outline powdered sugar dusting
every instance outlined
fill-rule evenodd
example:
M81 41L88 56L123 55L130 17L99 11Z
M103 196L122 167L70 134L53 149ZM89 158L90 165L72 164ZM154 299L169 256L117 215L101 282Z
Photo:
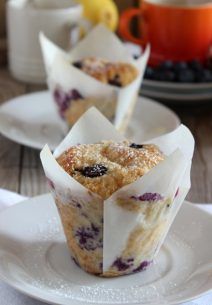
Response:
M164 160L164 156L160 151L157 146L149 144L143 145L139 150L132 147L129 141L118 142L108 141L101 141L103 142L92 144L88 144L73 146L62 154L57 160L67 173L91 191L98 194L104 199L106 199L118 189L125 185L133 182L153 168L155 165ZM98 170L99 175L93 169L98 168L103 170ZM90 175L85 174L89 171ZM92 178L92 183L89 179Z

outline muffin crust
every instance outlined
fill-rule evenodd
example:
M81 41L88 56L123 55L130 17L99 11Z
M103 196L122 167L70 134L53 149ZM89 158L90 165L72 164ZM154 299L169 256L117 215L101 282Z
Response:
M118 143L110 141L105 141L95 144L86 144L74 146L63 153L57 160L60 165L70 175L89 190L99 195L104 200L111 196L111 194L123 186L133 182L146 173L160 162L164 160L164 156L157 146L150 144L141 145L133 144L127 141L119 142ZM103 170L104 167L107 170ZM95 176L95 170L97 173Z

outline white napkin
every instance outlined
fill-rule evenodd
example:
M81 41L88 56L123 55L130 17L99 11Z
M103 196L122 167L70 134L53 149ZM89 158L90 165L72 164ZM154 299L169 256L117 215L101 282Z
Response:
M33 299L20 293L6 284L0 281L0 304L3 305L41 305L48 304ZM0 189L0 211L17 203L27 198L16 193L11 192L3 189ZM212 303L212 293L209 293L200 298L196 299L193 301L182 303L182 305L211 305ZM198 207L212 214L212 204L197 204Z
M27 197L25 197L14 192L9 191L4 189L0 189L0 212L4 209L13 205L19 202L25 200L23 199L27 199Z

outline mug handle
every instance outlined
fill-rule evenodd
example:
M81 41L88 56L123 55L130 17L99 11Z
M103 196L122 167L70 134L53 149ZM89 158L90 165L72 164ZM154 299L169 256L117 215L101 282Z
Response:
M119 27L118 31L121 37L127 40L140 45L144 45L144 43L142 40L142 39L136 37L130 32L129 28L132 18L137 17L142 17L141 9L139 8L131 8L133 9L128 9L122 12L120 19Z

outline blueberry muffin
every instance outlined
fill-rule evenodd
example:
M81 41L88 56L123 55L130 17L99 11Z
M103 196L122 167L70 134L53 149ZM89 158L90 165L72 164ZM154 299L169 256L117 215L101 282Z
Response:
M110 62L103 59L95 58L91 57L89 58L85 58L79 61L73 63L73 65L77 68L78 68L87 74L93 77L101 82L118 87L124 87L128 85L135 80L138 75L138 72L135 67L131 64L120 62Z
M61 218L68 244L74 260L81 268L90 273L103 276L111 277L140 271L146 268L151 261L153 253L156 251L156 244L158 244L158 239L164 230L165 222L155 221L166 207L167 203L161 195L157 194L147 193L139 197L134 196L118 198L116 204L128 211L135 213L141 212L145 215L143 225L138 225L129 237L127 244L121 255L117 257L107 272L103 272L103 227L104 221L103 214L104 200L111 196L112 194L123 186L132 183L166 158L158 147L152 144L137 144L126 141L120 142L104 141L96 144L86 144L73 146L57 158L57 161L62 168L77 181L88 189L88 198L85 200L79 196L72 194L70 202L64 203L56 195L56 202ZM93 196L94 193L99 196Z
M84 96L80 89L73 88L68 91L66 91L58 85L53 88L53 96L57 106L58 111L62 119L66 121L69 126L72 126L78 119L84 113L92 106L96 107L106 117L111 121L113 121L116 112L117 102L117 93L113 92L110 96L107 96L103 98L100 96ZM132 82L137 77L138 73L136 69L133 65L125 63L112 63L101 59L91 58L87 58L73 63L75 67L80 69L87 74L88 74L103 83L111 85L118 87L124 87Z

